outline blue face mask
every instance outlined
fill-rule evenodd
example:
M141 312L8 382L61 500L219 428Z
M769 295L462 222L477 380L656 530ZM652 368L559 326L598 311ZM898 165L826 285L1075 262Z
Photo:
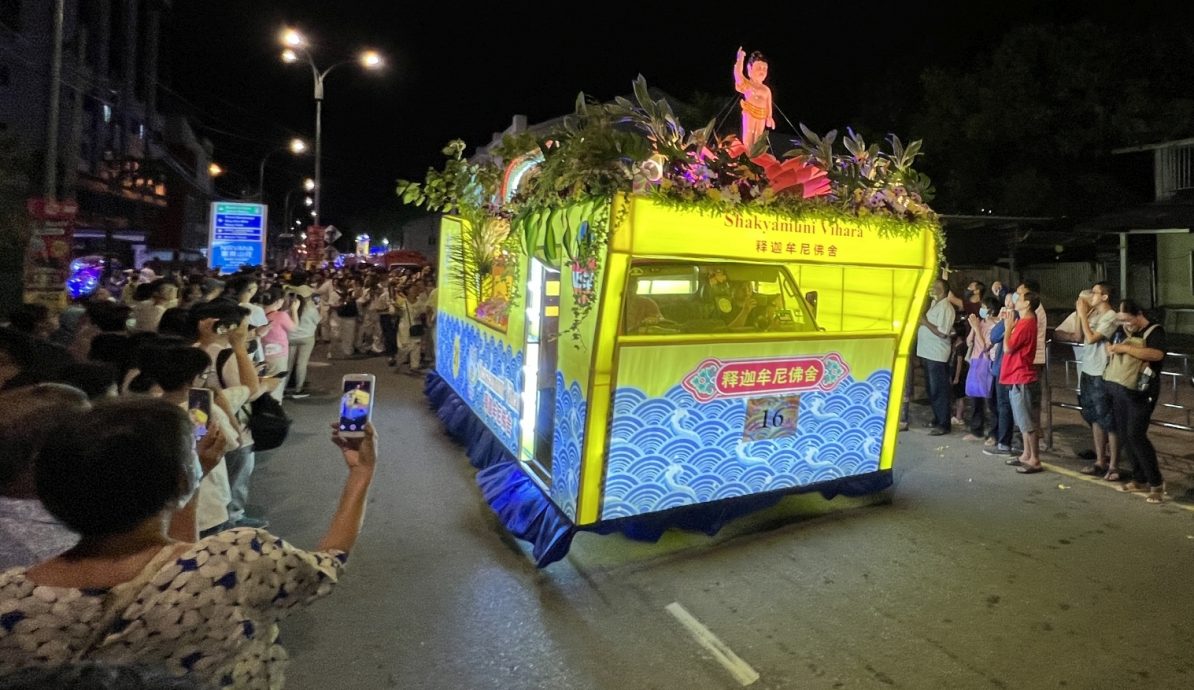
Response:
M1020 298L1020 294L1018 293L1012 293L1011 297L1013 305L1017 303L1018 302Z
M981 319L985 319L989 317L990 313L986 307L980 307L979 314Z

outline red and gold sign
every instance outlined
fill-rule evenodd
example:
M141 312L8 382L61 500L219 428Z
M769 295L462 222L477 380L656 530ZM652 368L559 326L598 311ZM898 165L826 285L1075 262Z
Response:
M717 359L706 359L682 380L682 385L700 402L727 397L755 396L818 390L827 392L833 390L849 373L849 367L837 352L824 355L763 359L722 361Z

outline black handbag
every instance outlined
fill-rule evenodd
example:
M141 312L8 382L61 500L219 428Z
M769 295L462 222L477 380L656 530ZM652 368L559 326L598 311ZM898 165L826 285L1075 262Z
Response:
M292 421L286 414L281 404L268 393L264 393L250 403L250 412L248 425L253 437L255 450L266 451L274 449L282 445L287 437Z
M408 333L411 338L418 338L424 335L426 328L424 324L420 323L414 323L410 313L409 304L406 307L407 320L409 324Z
M262 393L259 397L248 404L248 418L247 425L253 437L254 450L267 451L280 447L287 437L292 421L285 412L281 404L268 393ZM233 353L232 348L226 348L219 353L216 362L217 377L222 389L226 387L221 370Z

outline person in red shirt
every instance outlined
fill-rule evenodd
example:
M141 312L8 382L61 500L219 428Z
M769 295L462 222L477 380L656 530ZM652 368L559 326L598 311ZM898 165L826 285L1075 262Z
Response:
M1039 430L1035 423L1030 385L1037 381L1037 373L1033 365L1037 346L1037 325L1035 313L1040 301L1036 293L1028 291L1015 304L1014 309L1018 316L1010 309L1004 309L1002 315L1006 332L1010 334L1006 339L999 383L1010 386L1009 394L1014 420L1022 432L1024 450L1022 456L1006 461L1010 465L1015 465L1020 474L1034 474L1042 471L1039 456Z

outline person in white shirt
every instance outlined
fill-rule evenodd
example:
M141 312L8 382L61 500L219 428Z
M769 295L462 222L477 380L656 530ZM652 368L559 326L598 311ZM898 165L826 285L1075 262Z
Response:
M391 303L386 286L382 285L376 276L370 276L367 280L357 302L361 320L355 350L362 354L371 355L384 354L385 348L382 339L381 315L390 311Z
M218 400L213 404L207 426L211 444L218 442L220 459L201 479L199 491L195 499L195 528L202 535L230 526L228 506L232 499L226 460L228 454L236 452L240 446L240 430L227 415L221 405L225 401ZM154 345L145 348L139 355L140 373L154 383L150 394L187 409L190 386L196 377L201 376L212 364L210 357L202 350L181 345ZM213 396L221 396L222 392L213 392Z
M1115 287L1106 282L1098 282L1089 290L1084 291L1085 299L1080 298L1075 305L1075 328L1058 328L1053 336L1057 339L1080 343L1078 360L1080 373L1079 402L1083 419L1091 426L1095 455L1094 462L1080 470L1084 474L1101 476L1110 481L1118 481L1119 439L1115 432L1111 401L1102 376L1109 360L1104 345L1109 342L1118 327L1116 310L1112 307L1115 297Z
M329 343L333 342L330 317L332 311L333 299L336 293L335 284L332 275L320 273L317 286L313 291L313 296L318 300L319 324L317 328L317 342Z
M420 375L423 371L421 359L422 355L426 305L421 293L422 286L417 282L410 282L398 292L394 306L394 313L397 320L398 367L395 371L402 371L405 363L405 374Z
M951 346L950 339L953 330L956 313L948 298L948 285L944 279L936 279L931 289L931 303L925 314L920 318L917 339L917 355L920 359L926 375L926 384L933 415L930 434L935 436L949 433L951 427L950 412L950 378L948 367Z
M249 339L252 344L250 355L255 364L261 364L265 362L265 356L260 338L268 332L271 326L263 307L253 302L259 288L256 280L250 275L238 275L227 281L224 296L236 302L248 312Z
M438 289L434 279L429 276L426 280L426 284L429 288L425 300L426 304L427 326L425 337L426 343L424 350L429 364L434 366L436 353L436 334L438 303Z
M177 286L164 279L156 280L150 287L152 291L150 299L138 302L133 306L134 330L156 332L162 315L169 309L178 305L178 293Z
M247 312L241 307L224 299L198 305L192 309L191 317L199 336L196 346L208 354L213 364L196 381L195 385L218 391L217 402L228 406L224 411L230 419L236 419L239 428L237 449L225 454L232 500L228 503L229 521L236 526L261 528L268 524L265 520L245 514L251 475L255 466L255 459L252 436L243 420L236 417L247 402L262 394L267 394L281 382L279 378L260 379L246 348L248 335ZM223 350L230 350L231 354L220 360Z

